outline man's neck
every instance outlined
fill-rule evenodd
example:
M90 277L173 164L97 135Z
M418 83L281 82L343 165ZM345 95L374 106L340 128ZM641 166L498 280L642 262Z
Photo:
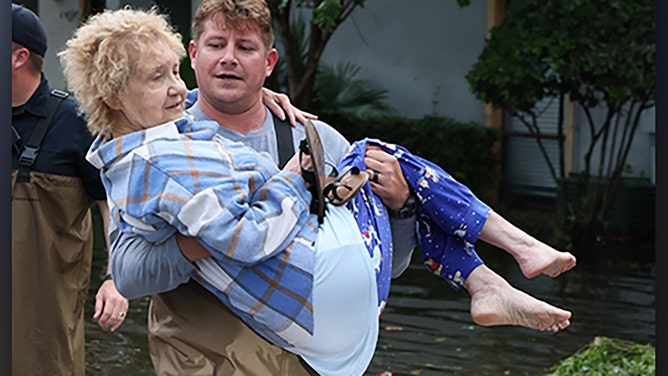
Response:
M266 109L261 100L257 102L248 108L240 111L232 106L217 106L222 108L216 108L200 97L197 102L197 106L212 120L217 122L221 126L242 134L246 134L260 128L266 119Z
M12 75L12 108L18 107L24 105L33 95L41 83L41 75Z

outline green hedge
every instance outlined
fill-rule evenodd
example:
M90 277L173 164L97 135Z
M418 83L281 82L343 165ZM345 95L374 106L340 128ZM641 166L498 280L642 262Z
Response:
M631 341L613 338L601 337L596 337L592 342L572 355L551 368L549 376L599 376L618 375L651 376L656 375L656 348L650 344L641 344Z
M500 176L500 157L492 151L500 136L498 130L473 123L462 123L449 118L439 117L427 117L420 119L384 116L362 117L347 115L329 115L320 118L341 132L347 139L352 141L368 137L402 145L415 154L436 163L462 183L466 185L479 197L484 200L492 200L489 193L498 183Z

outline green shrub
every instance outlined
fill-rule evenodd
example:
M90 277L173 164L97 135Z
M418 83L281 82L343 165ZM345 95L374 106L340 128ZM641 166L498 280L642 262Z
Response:
M578 375L597 376L620 375L647 376L655 374L655 348L649 344L643 345L630 341L600 337L596 337L592 342L572 355L551 368L551 376L565 376Z
M363 139L364 137L377 138L387 142L402 145L412 152L439 165L459 181L467 186L480 198L484 200L490 199L489 190L495 187L500 178L499 156L492 151L499 137L499 130L474 123L462 123L449 118L439 117L428 117L417 119L389 116L370 116L342 115L323 115L321 119L334 127L350 141Z

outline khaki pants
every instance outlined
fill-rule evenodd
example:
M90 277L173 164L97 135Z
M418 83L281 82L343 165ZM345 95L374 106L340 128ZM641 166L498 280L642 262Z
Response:
M169 292L153 296L149 309L148 327L149 331L149 347L156 374L160 376L221 375L295 376L316 374L300 357L271 344L255 333L221 303L217 298L195 282L192 281Z

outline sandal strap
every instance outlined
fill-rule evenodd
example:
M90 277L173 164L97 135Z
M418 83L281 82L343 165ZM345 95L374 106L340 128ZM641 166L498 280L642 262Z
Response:
M315 186L317 177L314 171L309 171L302 168L302 155L305 154L310 156L310 150L306 139L300 140L299 149L300 153L299 157L300 163L301 174L304 180L311 186Z
M343 201L343 198L338 195L337 191L339 187L343 187L348 189L352 189L350 187L342 184L336 181L334 181L326 186L323 192L324 196L329 198L330 194L334 199L334 200L329 199L331 200L333 204L335 201Z
M316 181L317 177L314 171L309 171L301 167L302 165L302 155L306 155L310 156L310 150L306 139L300 140L299 149L300 153L299 155L301 174L305 182L309 184L309 188L307 190L311 193L312 197L309 207L309 211L313 214L318 214L318 210L319 206L318 197L316 190Z
M331 203L338 206L345 205L361 189L366 181L364 178L362 185L354 186L342 183L344 178L349 175L358 175L362 172L355 166L347 166L342 172L336 179L336 180L326 186L323 191L324 197L328 198ZM347 191L346 198L340 196L337 191L342 187L348 190Z

